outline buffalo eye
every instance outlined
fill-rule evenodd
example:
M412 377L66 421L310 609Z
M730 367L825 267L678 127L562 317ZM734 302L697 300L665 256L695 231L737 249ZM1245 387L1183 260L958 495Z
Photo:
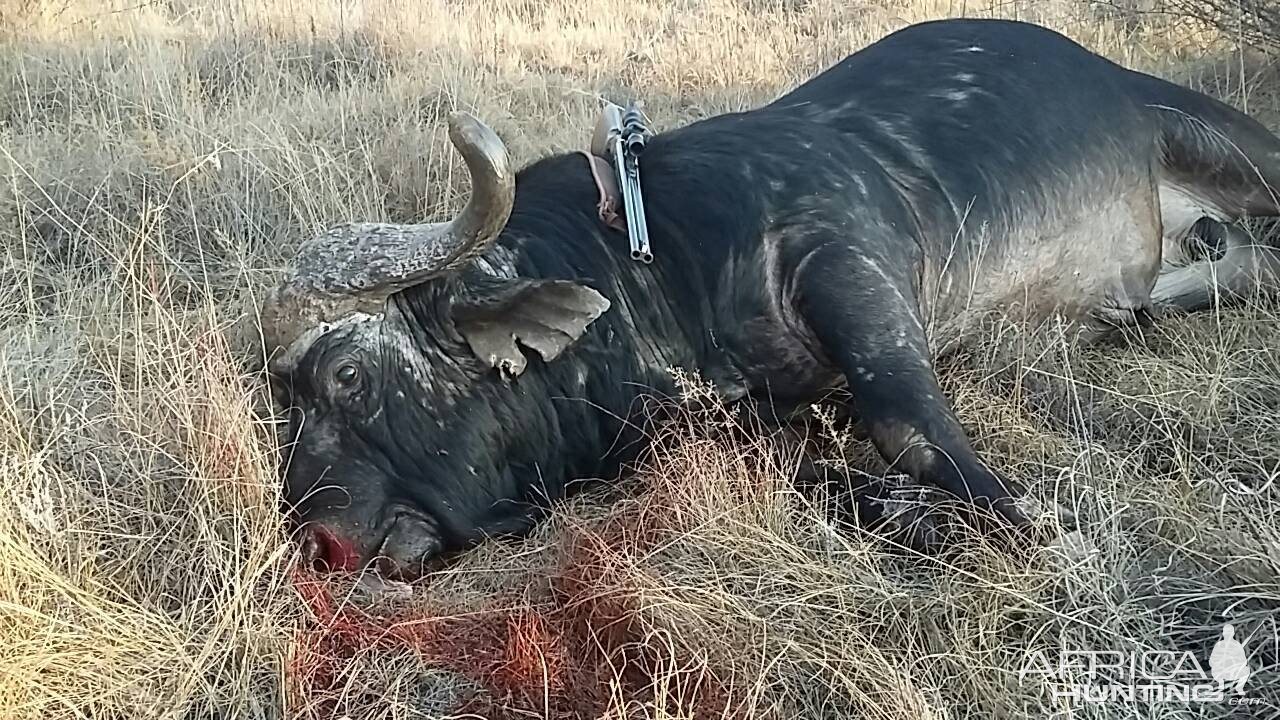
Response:
M334 373L334 377L339 384L345 387L350 387L354 385L359 377L359 371L356 365L351 363L344 363L337 368Z

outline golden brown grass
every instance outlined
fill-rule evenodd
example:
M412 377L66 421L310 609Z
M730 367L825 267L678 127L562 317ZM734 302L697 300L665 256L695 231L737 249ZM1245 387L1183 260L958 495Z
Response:
M1082 518L1074 549L1013 560L976 541L962 560L945 563L888 552L869 538L833 533L785 484L789 458L766 444L727 441L720 409L692 416L640 480L644 492L577 498L523 543L484 546L421 586L367 599L364 585L296 583L280 521L269 424L255 419L262 394L235 351L236 327L300 238L338 220L440 217L457 208L463 178L438 121L451 108L467 108L495 126L519 161L586 144L596 97L641 98L660 127L758 103L906 22L957 14L1017 17L1042 21L1121 61L1206 88L1278 126L1280 84L1263 59L1223 50L1213 33L1158 17L1139 21L1078 3L792 0L385 2L8 0L0 5L0 212L0 716L8 718L410 718L467 710L495 717L1248 717L1280 712L1276 688L1280 601L1280 331L1274 306L1246 307L1168 321L1139 344L1081 351L1045 335L956 365L945 381L984 452L1043 498L1057 498ZM1251 652L1253 706L1114 704L1070 708L1049 698L1044 680L1017 675L1034 652L1061 648L1190 650L1203 663L1224 619L1231 618ZM866 446L849 441L849 461L874 470Z

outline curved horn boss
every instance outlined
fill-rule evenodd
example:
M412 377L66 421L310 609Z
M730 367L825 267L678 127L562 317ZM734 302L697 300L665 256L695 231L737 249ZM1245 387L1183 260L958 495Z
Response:
M261 324L267 352L276 354L270 364L274 371L292 367L315 339L334 323L352 315L377 313L391 294L459 269L469 260L483 253L496 239L510 216L514 198L514 178L504 144L490 128L468 113L458 112L449 115L449 136L454 147L461 153L471 176L472 194L460 214L450 222L417 224L353 223L338 225L302 244L285 279L269 293L261 308Z

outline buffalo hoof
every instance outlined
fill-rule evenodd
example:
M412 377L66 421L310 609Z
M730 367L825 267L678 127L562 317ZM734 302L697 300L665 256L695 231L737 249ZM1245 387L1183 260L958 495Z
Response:
M1052 544L1059 538L1058 528L1071 529L1075 527L1074 514L1060 504L1056 506L1057 524L1040 522L1046 514L1041 503L1032 498L1022 497L1014 500L1024 521L1011 524L1006 513L997 514L992 510L957 501L954 496L936 487L914 484L907 475L885 480L897 482L872 501L878 506L875 532L890 543L923 555L940 556L967 545L977 533L1004 551L1019 554Z

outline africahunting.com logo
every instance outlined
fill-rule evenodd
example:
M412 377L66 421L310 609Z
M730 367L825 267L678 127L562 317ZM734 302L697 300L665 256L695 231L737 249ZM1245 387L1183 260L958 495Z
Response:
M1221 630L1221 635L1208 657L1208 671L1192 652L1157 650L1131 652L1119 651L1072 650L1057 654L1056 663L1045 652L1037 651L1020 673L1020 680L1038 677L1050 687L1054 698L1072 703L1153 702L1225 702L1234 705L1259 704L1261 699L1246 697L1245 688L1251 672L1245 647L1235 636L1235 627L1228 623Z

